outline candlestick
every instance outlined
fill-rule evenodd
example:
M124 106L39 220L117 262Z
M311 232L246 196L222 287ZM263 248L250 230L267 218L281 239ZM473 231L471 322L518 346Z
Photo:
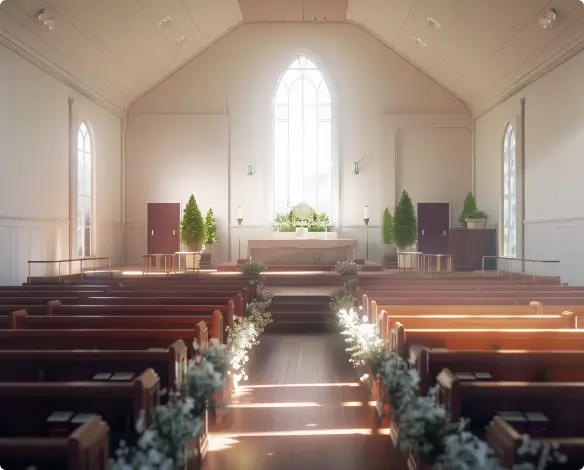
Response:
M369 212L367 204L364 208L364 219L369 219Z
M238 226L238 261L241 257L241 226L244 218L239 215L238 216L237 220ZM241 209L241 206L238 208ZM238 213L239 213L239 209L238 211Z
M239 205L237 211L237 219L243 219L243 214L242 207L243 206Z
M366 262L368 259L368 228L369 220L371 220L367 217L364 217L365 229L366 247ZM366 213L368 216L367 211L367 206L365 206L366 212Z

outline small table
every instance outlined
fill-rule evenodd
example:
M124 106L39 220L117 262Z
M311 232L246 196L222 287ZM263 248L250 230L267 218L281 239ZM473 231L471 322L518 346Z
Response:
M189 270L188 265L188 257L192 255L192 266L191 270L199 272L200 266L200 260L203 252L176 252L175 254L177 257L177 270L181 270L181 257L184 256L185 258L185 265L184 270L187 271Z
M173 254L142 254L142 266L143 274L149 273L152 269L152 260L155 259L156 261L156 265L160 267L162 264L162 259L164 262L164 271L167 274L175 270L175 266L176 254L172 253Z
M421 254L422 264L422 271L427 272L440 272L444 271L450 273L452 272L452 254ZM445 262L445 269L443 269L442 264L443 259Z
M423 253L421 252L401 252L397 251L398 267L399 270L404 269L420 269L420 258Z

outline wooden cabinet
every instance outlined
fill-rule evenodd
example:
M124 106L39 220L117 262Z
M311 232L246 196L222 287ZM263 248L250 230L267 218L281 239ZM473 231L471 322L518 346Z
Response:
M481 270L483 256L497 256L497 233L496 229L477 229L455 228L450 230L450 252L453 256L453 264L454 270L468 271ZM492 259L485 263L485 269L496 269L496 260Z

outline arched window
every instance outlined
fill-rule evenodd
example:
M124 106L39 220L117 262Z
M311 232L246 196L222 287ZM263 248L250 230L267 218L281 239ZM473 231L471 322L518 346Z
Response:
M329 90L322 74L314 62L302 54L290 66L280 79L274 101L274 210L276 214L283 214L291 207L305 202L319 212L323 212L332 217L333 211L332 105Z
M77 139L77 228L76 234L77 256L82 257L87 257L91 255L91 235L92 213L92 145L90 133L86 124L82 123L79 128Z
M512 257L516 257L517 253L517 229L516 225L517 219L517 202L516 139L512 124L509 123L505 130L503 154L503 252L503 256Z

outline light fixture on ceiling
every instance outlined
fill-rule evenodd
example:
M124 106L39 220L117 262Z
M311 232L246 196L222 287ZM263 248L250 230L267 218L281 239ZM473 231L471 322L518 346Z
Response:
M427 47L427 43L420 38L420 37L417 36L413 38L415 42L416 42L422 47Z
M181 37L176 38L175 42L177 43L175 44L181 45L188 40L187 39L187 38L183 36L179 36Z
M557 14L555 10L553 9L548 9L545 15L539 19L539 25L544 29L548 28L553 25L553 24L557 18Z
M55 23L49 12L44 9L39 12L39 13L37 17L39 21L43 23L49 30L53 30Z
M426 21L429 26L433 28L439 29L443 26L433 18L429 17L425 19L427 20Z
M164 18L158 22L158 27L164 28L169 26L172 23L173 19L171 16L166 16L168 17Z

